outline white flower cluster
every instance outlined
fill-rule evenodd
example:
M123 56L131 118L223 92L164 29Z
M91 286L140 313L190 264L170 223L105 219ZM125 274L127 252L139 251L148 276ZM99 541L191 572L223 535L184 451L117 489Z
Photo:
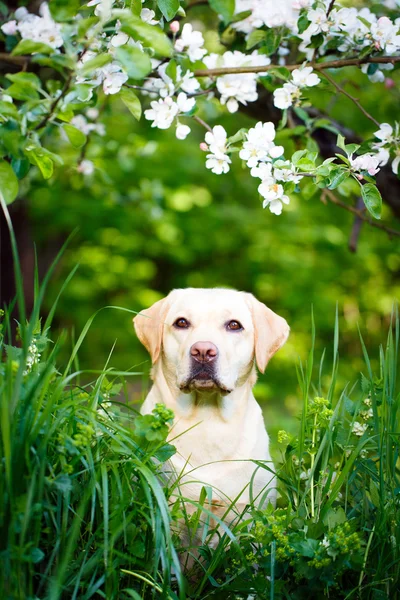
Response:
M43 2L39 9L39 16L34 14L29 13L25 7L18 8L15 12L15 19L3 24L1 28L4 35L20 35L22 39L27 39L46 44L54 49L60 48L63 44L63 39L61 35L61 26L53 20L47 3Z
M194 31L192 26L190 23L186 23L182 29L181 36L176 40L174 48L178 52L185 52L188 56L191 62L195 62L202 59L208 51L204 47L204 38L200 31Z
M233 28L246 34L250 33L255 29L265 26L269 28L286 26L294 28L298 15L292 0L236 0L235 5L235 14L251 11L251 13L248 17L233 24Z
M368 424L366 423L362 423L362 424L357 421L355 421L353 426L352 431L356 436L360 437L364 434L368 427Z
M207 132L205 136L206 149L211 153L207 154L206 167L210 169L213 173L218 174L226 173L229 171L231 160L227 153L228 149L227 138L227 134L225 130L222 126L218 125L213 128L212 132Z
M188 94L194 94L200 87L200 83L194 76L192 72L188 70L183 75L181 66L177 64L176 69L175 81L166 73L169 63L163 63L156 67L158 77L150 77L145 81L144 86L151 96L155 96L159 95L163 98L174 95L177 90L179 89Z
M161 129L168 129L172 124L178 115L188 113L195 107L195 98L188 98L184 92L180 92L175 100L170 96L157 100L151 102L151 109L144 110L144 115L147 120L153 121L151 126ZM177 121L176 135L178 139L185 139L190 132L190 127L181 124Z
M374 133L374 136L380 140L372 146L378 151L378 155L382 156L382 160L386 157L386 161L381 163L386 165L389 160L390 156L389 150L394 147L395 151L395 157L392 163L392 169L393 173L398 174L399 172L400 158L400 128L399 123L395 123L395 131L389 123L382 123L379 130Z
M226 105L229 112L233 113L237 111L239 107L239 103L245 105L249 102L254 102L258 99L257 87L258 73L245 73L243 74L231 74L218 77L216 83L217 89L221 96L220 100L222 105ZM254 50L251 54L246 54L236 51L228 51L221 55L213 53L204 57L203 61L209 69L220 68L230 68L252 66L265 66L270 64L270 59Z
M274 105L280 109L286 109L293 105L298 103L301 97L301 91L303 88L316 86L320 82L320 78L313 71L312 67L303 66L302 68L293 70L291 80L284 84L282 88L279 88L274 91Z
M36 345L33 341L28 348L28 352L26 360L26 368L23 374L25 376L31 371L34 365L39 363L40 358L41 354L40 354Z
M284 183L289 182L298 183L303 177L297 173L289 161L279 160L284 151L283 147L275 145L274 140L276 134L274 124L270 122L265 123L259 122L245 134L246 138L239 153L239 157L245 160L252 176L261 180L258 190L263 199L263 208L268 207L273 214L280 215L284 204L289 204L289 199L284 190ZM230 170L229 143L225 129L221 126L215 126L211 132L206 132L204 149L210 153L207 154L206 167L216 174L226 173Z
M376 51L383 51L388 55L392 55L398 52L400 48L400 37L399 32L400 20L393 21L385 16L379 18L367 8L347 8L333 9L328 16L326 8L319 7L308 10L307 17L310 24L299 36L302 40L300 48L310 60L315 50L311 47L312 37L320 33L324 34L324 42L319 48L320 55L324 55L329 44L335 40L339 52L359 52L368 47ZM383 65L368 76L373 81L384 81L384 75L380 69L387 70L393 69L393 65ZM365 64L361 70L368 72L369 65Z
M353 170L359 173L366 171L369 175L374 176L380 171L380 168L388 163L390 159L390 149L395 148L395 157L392 163L392 169L395 174L398 173L400 162L400 146L399 123L395 124L395 132L391 125L387 123L382 123L379 130L373 135L381 141L371 144L375 153L366 153L354 158L351 155L350 162Z

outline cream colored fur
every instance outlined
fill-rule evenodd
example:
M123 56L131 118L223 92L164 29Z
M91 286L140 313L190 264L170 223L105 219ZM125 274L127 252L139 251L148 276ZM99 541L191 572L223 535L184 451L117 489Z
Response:
M265 428L262 412L252 392L256 379L255 363L263 373L270 358L285 343L290 329L285 321L250 294L226 289L199 289L189 288L174 290L166 297L135 317L134 324L138 337L150 353L153 361L152 377L153 385L141 409L142 414L151 413L156 403L163 403L174 411L175 421L169 436L178 450L171 460L175 472L181 479L182 496L198 500L202 485L212 486L214 503L225 505L240 495L239 505L244 507L249 501L249 484L256 468L253 486L253 496L261 498L268 490L268 499L274 503L276 498L275 479L267 469L257 468L252 460L263 461L273 470L269 449L269 438ZM216 369L219 385L206 390L192 382L190 390L182 391L190 375L190 347L200 341L213 343L217 348ZM231 320L239 321L243 326L243 331L228 331L225 324ZM189 329L179 329L173 325L178 318L186 318L190 323ZM223 507L214 511L222 517Z

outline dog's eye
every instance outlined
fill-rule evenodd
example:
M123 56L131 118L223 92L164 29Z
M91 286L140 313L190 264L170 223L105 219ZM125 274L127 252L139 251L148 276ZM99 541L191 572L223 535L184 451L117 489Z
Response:
M184 318L179 318L173 323L174 327L182 329L185 329L189 327L190 323Z
M238 331L243 330L243 327L240 322L235 320L232 320L226 324L226 329L232 331Z

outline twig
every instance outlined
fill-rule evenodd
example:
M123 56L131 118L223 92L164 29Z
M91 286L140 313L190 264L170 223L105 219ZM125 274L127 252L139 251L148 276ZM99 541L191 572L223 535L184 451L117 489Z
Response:
M310 62L306 66L310 66L317 70L323 70L331 68L339 68L349 66L358 66L369 63L378 64L394 64L400 62L400 56L383 56L379 57L365 57L361 59L356 57L349 59L340 59L332 61L320 62L322 63ZM215 76L229 74L259 73L266 72L281 66L276 64L270 64L268 65L260 66L213 68L215 69L198 69L194 70L194 75L198 77L207 76ZM285 68L290 71L301 68L303 64L295 64L291 65L285 65Z
M359 237L363 223L363 220L359 216L355 216L352 229L349 240L348 246L350 251L354 253L356 252ZM363 210L365 206L362 197L358 197L356 203L356 208L359 210Z
M64 85L59 96L54 100L50 107L50 109L46 116L42 120L34 129L36 130L40 129L46 125L49 120L53 115L59 103L63 97L67 94L72 78L72 73L70 73L64 83Z
M349 205L337 198L333 192L327 189L324 189L322 195L322 199L327 199L334 204L350 212L358 217L363 221L367 222L370 225L381 230L385 231L389 237L396 236L400 236L400 231L392 229L383 224L376 221L366 215L363 211L353 207Z
M205 128L209 131L212 132L212 129L206 122L196 115L194 115L193 118L196 121Z
M321 71L321 74L335 87L337 91L341 93L350 99L368 119L372 121L380 129L380 124L371 114L367 112L365 108L360 104L359 100L352 95L339 85L327 72Z
M4 62L17 65L20 66L24 66L30 61L31 57L29 56L21 55L23 56L14 56L8 53L0 52L0 62Z
M331 0L330 4L329 5L328 9L326 13L327 18L328 17L334 6L335 2L335 0Z

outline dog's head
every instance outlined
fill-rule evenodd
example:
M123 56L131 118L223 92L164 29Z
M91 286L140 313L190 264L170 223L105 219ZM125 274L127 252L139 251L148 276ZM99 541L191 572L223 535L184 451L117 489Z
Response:
M289 328L285 320L256 299L252 294L224 289L201 289L190 288L174 290L166 297L134 317L134 326L139 339L150 353L153 364L162 359L168 378L173 381L180 390L186 393L196 390L201 392L216 391L223 394L228 394L248 379L253 369L254 357L260 372L264 371L269 360L286 341L289 334Z

